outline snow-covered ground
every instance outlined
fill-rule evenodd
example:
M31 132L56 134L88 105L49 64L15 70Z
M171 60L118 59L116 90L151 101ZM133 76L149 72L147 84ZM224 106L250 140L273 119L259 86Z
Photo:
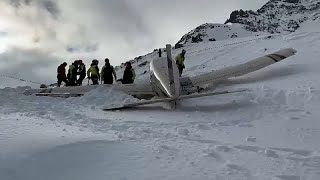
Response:
M124 111L105 112L100 109L110 104L127 100L133 97L107 89L96 89L82 97L65 99L21 95L25 87L0 89L0 180L56 180L155 179L192 179L245 180L249 179L268 180L320 180L320 111L320 61L319 57L320 33L300 31L292 34L250 41L246 38L237 40L246 40L246 43L233 43L236 39L217 42L200 43L187 46L186 67L185 75L194 75L247 61L283 48L292 47L298 51L297 55L254 73L217 84L217 90L227 89L250 88L249 92L193 99L181 101L176 111L163 109L161 104L148 106ZM139 73L144 69L136 69Z
M37 83L38 82L33 82L15 77L5 75L1 75L0 73L0 89L7 88L5 87L15 88L21 86L28 86L34 88L39 88L41 84Z

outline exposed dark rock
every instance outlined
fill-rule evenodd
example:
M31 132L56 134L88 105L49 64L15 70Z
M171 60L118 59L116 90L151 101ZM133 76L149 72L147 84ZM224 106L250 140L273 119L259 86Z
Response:
M42 85L41 83L40 88L47 88L47 85L43 84Z
M233 34L232 33L231 38L235 38L239 36L237 34Z
M178 49L184 47L182 44L177 43L176 45L175 43L175 49Z
M138 65L140 67L146 66L148 62L149 61L146 61Z
M299 0L285 0L285 2L292 3L299 3L301 1Z
M230 17L226 20L225 24L230 23L237 23L245 25L244 29L255 32L260 31L267 31L271 33L278 33L283 31L287 31L292 32L299 28L301 23L310 20L315 20L320 18L320 1L298 0L271 0L268 2L255 12L251 10L247 11L242 10L242 9L234 11L230 15Z
M197 36L193 37L192 38L192 43L198 43L203 41L202 37L205 35L199 33Z

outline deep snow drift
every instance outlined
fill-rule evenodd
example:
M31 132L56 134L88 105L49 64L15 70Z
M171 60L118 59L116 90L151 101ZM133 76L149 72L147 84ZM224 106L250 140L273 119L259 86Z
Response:
M0 179L9 180L53 180L156 179L194 179L245 180L249 179L276 180L320 180L320 124L319 120L320 90L320 64L319 57L320 33L300 31L296 33L264 39L248 41L248 37L236 40L246 43L233 43L236 39L217 42L201 43L187 46L186 65L185 75L194 75L241 63L289 46L298 50L297 55L254 73L217 84L217 90L249 88L249 92L202 98L181 101L176 111L162 109L163 104L152 105L125 111L103 112L101 108L110 104L134 99L127 95L107 89L98 88L82 97L69 99L27 96L21 94L26 87L0 89ZM141 73L140 80L149 76L142 73L146 67L142 67L136 71ZM149 61L154 55L144 57L143 61Z

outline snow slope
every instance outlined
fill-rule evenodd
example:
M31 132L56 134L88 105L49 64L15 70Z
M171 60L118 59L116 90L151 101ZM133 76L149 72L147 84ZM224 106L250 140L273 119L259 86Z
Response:
M197 43L205 43L212 42L216 43L215 47L226 46L231 43L231 44L246 41L251 41L255 39L262 39L270 36L272 34L265 32L254 32L246 30L243 25L239 24L219 24L207 23L199 26L186 34L177 42L173 48L173 50L178 49L184 48L184 49ZM139 69L138 76L146 73L146 70L148 73L148 66L151 60L158 57L158 49L155 49L154 51L146 55L137 57L130 61L135 69ZM126 66L123 62L120 66L116 66L116 70L119 78L121 76ZM165 52L165 48L162 48L162 56L166 56ZM257 36L254 39L253 36Z
M135 99L127 95L107 89L98 88L82 97L65 99L29 96L22 96L24 87L0 89L0 179L9 180L40 180L45 179L54 180L155 179L182 179L257 180L320 180L320 123L319 119L320 91L320 65L319 56L320 32L308 32L300 28L300 32L254 40L256 37L234 39L217 42L190 44L187 47L185 75L194 75L243 62L289 46L298 50L297 55L254 73L217 84L217 90L227 89L250 88L250 92L180 101L177 111L165 110L163 104L152 105L125 111L103 112L100 108L109 104ZM141 74L148 65L135 68L139 75L139 81L147 77L149 73ZM140 62L148 61L156 56L156 51L142 58ZM172 51L175 55L181 51L179 49Z

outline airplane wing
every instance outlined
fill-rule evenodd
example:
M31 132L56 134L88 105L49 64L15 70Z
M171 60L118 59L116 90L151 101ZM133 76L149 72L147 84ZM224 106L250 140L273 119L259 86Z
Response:
M86 86L65 87L46 88L44 89L29 89L24 92L25 95L30 95L34 94L38 96L60 96L58 95L65 96L79 96L84 94L99 87L112 88L112 89L117 91L121 91L129 95L132 95L141 98L145 98L154 96L154 92L152 90L150 83L145 83L137 84L139 83L135 84L120 84L106 85L92 86L94 85Z
M224 68L213 72L207 73L201 75L188 77L184 77L180 79L181 85L183 89L195 87L205 85L213 82L222 80L227 79L232 77L236 77L244 75L261 69L270 65L276 63L285 59L295 54L297 51L291 48L286 48L288 49L283 49L279 51L257 58L246 63L234 66Z
M228 91L212 92L200 93L188 95L184 95L177 97L170 97L157 99L149 100L143 100L139 102L130 103L117 105L112 105L104 108L105 111L114 110L119 110L131 108L143 105L154 104L164 102L173 102L185 99L197 98L199 97L214 96L227 94L244 92L248 90L246 89L238 89L240 90Z

